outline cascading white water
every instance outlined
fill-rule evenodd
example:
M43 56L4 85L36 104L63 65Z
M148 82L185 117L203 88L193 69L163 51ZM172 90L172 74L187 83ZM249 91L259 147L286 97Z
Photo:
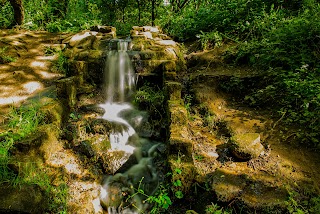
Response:
M129 124L129 123L119 116L119 112L133 108L128 103L124 103L127 101L126 98L133 93L135 78L133 66L127 53L128 42L119 40L117 45L118 50L112 50L109 52L105 67L105 82L106 92L107 98L106 103L99 105L105 109L105 113L102 118L112 122L115 122L123 125L124 127L121 133L113 131L110 135L110 140L112 150L119 150L124 151L127 153L133 153L134 147L127 145L128 139L135 134L134 129Z
M147 208L147 204L143 203L139 195L134 193L135 190L131 187L136 187L143 179L143 185L146 189L146 193L152 194L157 188L158 184L158 177L152 164L152 156L158 144L145 139L139 138L134 128L120 115L124 112L134 112L133 108L128 102L128 98L134 93L135 76L134 70L127 52L128 41L118 41L118 51L113 50L109 52L105 68L105 85L107 98L105 104L100 104L100 107L104 108L105 112L102 118L115 124L116 128L111 132L110 137L111 151L122 151L130 155L134 154L138 163L132 166L124 172L113 175L109 175L101 187L100 204L111 214L124 214L128 213L133 214L137 213ZM130 121L134 121L132 125L136 127L140 125L143 116L142 112L130 115ZM140 148L129 145L129 140L131 144L144 145L147 147L147 154L143 156ZM122 196L128 194L136 195L131 198L129 204ZM123 207L125 203L127 207ZM120 165L125 164L120 162ZM136 208L140 210L138 212Z
M109 52L105 68L105 78L106 82L105 83L107 90L107 103L114 103L116 102L121 103L126 102L125 97L131 94L134 86L135 78L133 67L129 57L127 53L128 41L118 41L118 50L113 50Z

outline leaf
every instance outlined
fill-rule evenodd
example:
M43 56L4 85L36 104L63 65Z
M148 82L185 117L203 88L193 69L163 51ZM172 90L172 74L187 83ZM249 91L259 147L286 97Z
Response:
M184 196L182 192L183 191L177 191L176 190L175 195L178 199L182 199Z

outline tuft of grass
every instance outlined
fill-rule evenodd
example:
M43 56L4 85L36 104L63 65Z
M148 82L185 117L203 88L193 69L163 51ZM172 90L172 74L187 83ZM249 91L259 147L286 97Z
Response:
M0 64L3 64L12 62L16 61L16 58L9 56L6 54L8 48L6 47L2 47L4 48L0 48Z
M12 107L11 110L6 117L7 117L6 131L0 133L0 183L5 182L12 180L16 176L8 169L8 164L10 160L10 149L14 146L14 142L18 141L24 138L35 131L39 125L43 123L44 119L44 114L40 110L41 105L36 103L26 106L21 106L20 108Z
M68 75L68 61L66 57L62 51L57 51L59 52L54 52L58 54L58 58L53 64L52 71L57 73L61 73L67 75ZM53 50L51 49L47 49L46 52L47 53L53 54Z

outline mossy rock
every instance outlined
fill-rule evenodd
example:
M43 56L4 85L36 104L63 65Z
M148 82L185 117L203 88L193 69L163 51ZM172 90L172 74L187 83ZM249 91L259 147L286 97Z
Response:
M170 155L168 158L168 162L172 172L172 183L176 182L177 180L181 180L181 185L177 185L173 187L175 192L180 191L181 191L185 194L189 192L194 182L196 175L196 171L194 166L192 162L185 162L183 157L180 160L180 156L176 155Z
M69 110L63 105L63 103L58 100L54 99L51 99L51 100L47 102L47 104L41 107L40 111L44 113L45 115L45 117L46 123L55 125L57 127L61 127L63 124L67 119L69 114Z
M211 185L212 191L216 193L218 200L224 202L228 202L234 199L241 194L241 193L245 187L247 182L245 177L232 171L225 169L218 169L212 174L211 179Z
M139 53L141 60L175 60L176 58L175 52L170 49L166 49L163 51L151 51L153 50L143 51L139 52Z
M81 47L87 47L91 45L95 37L93 32L87 31L82 31L84 32L80 32L72 36L69 41L69 46L74 47L78 46Z
M168 94L169 100L181 100L181 94L182 86L180 82L170 81L166 81L165 84L165 88L167 96Z
M260 142L260 134L256 133L244 133L246 134L242 134L234 135L231 139L231 150L234 155L238 158L244 160L248 160L254 158L256 158L263 154L265 150L263 146Z
M170 127L170 136L169 140L170 150L170 154L176 154L180 153L185 156L186 160L192 162L193 142L194 141L190 140L190 136L187 128L188 127L177 124L171 124Z
M60 99L64 100L68 106L69 107L74 107L77 102L76 96L77 92L77 88L76 86L78 83L78 78L74 76L73 77L65 78L57 81L56 83L57 97Z
M180 126L187 125L188 117L188 113L184 106L182 106L180 102L173 102L171 99L169 102L169 110L171 122L171 124L182 125Z
M7 185L1 185L0 190L0 212L3 213L44 213L48 205L48 200L46 197L45 192L41 190L39 186L35 185L19 185L18 187L14 187Z

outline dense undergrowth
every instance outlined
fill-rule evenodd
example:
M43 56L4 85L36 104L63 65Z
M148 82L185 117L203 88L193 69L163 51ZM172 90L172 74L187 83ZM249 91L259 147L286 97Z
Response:
M219 0L212 4L203 5L196 9L190 6L178 15L174 14L163 25L166 31L180 41L193 40L199 39L203 48L219 46L224 42L233 44L225 56L226 61L238 64L248 64L260 70L261 77L253 88L242 81L231 82L229 88L245 88L247 93L243 99L252 106L268 107L279 113L279 117L283 116L282 122L295 125L297 129L293 136L301 142L319 146L319 136L320 120L317 115L320 110L320 68L319 64L320 54L320 7L319 2L311 0L299 1L242 1ZM237 87L233 87L236 82Z

